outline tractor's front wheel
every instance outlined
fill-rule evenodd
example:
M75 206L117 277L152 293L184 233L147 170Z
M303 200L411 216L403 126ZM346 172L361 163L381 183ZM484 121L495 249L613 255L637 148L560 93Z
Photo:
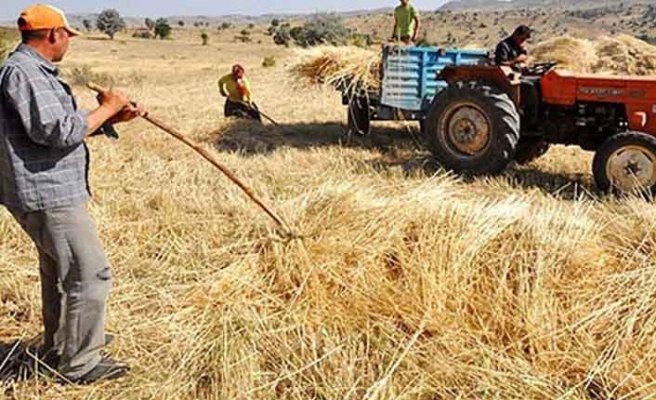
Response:
M431 111L426 121L425 137L436 160L449 170L477 174L494 174L502 172L513 159L520 134L520 116L513 102L507 94L491 86L474 82L458 82L451 85L436 98Z
M624 193L643 193L647 192L656 193L656 138L640 132L627 132L612 136L604 142L595 155L593 166L594 177L598 188L604 191L614 190Z

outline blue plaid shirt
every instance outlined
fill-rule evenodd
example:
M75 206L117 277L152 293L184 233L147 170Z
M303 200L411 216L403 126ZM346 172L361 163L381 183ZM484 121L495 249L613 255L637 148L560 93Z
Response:
M86 115L79 110L69 86L60 79L57 67L27 45L21 45L0 67L0 200L10 211L22 213L79 204L88 200L90 196L88 177L89 153L84 140L88 130Z

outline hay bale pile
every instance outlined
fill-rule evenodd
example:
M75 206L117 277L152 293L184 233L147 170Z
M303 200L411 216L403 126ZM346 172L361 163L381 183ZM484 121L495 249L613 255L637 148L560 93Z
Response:
M531 56L536 62L547 61L553 61L558 62L559 67L573 71L589 72L598 60L594 45L590 40L574 38L566 36L564 37L558 37L538 44L535 48L530 51Z
M634 37L622 34L612 37L601 37L595 40L591 40L568 37L560 37L538 44L531 52L535 61L547 61L551 60L559 62L561 68L577 72L628 75L651 75L656 74L656 47Z
M310 85L330 85L341 90L347 95L352 96L362 90L366 91L379 89L381 84L380 68L381 64L381 57L379 52L351 46L341 47L330 47L326 46L298 52L298 61L291 69L291 74L301 79L302 83Z
M531 50L532 62L557 61L560 68L576 72L627 75L656 75L656 47L631 36L622 34L612 37L603 37L593 40L576 38L568 36L558 37L538 44ZM324 46L308 50L299 50L297 62L293 64L289 73L306 85L328 85L337 87L350 97L362 91L377 91L381 85L381 52L357 47L334 47Z

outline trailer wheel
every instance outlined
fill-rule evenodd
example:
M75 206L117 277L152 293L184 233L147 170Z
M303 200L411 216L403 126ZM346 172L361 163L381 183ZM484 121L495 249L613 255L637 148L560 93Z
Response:
M347 114L347 118L349 130L353 133L364 135L368 135L371 133L370 106L369 99L366 97L352 97L349 103Z
M508 95L494 87L476 82L456 82L440 93L434 102L426 123L426 138L434 156L444 167L459 173L463 172L477 174L496 174L502 172L514 158L520 132L520 116L514 104Z
M617 191L623 193L656 193L656 138L640 132L627 132L612 136L604 142L595 155L593 166L593 172L598 188L604 191Z

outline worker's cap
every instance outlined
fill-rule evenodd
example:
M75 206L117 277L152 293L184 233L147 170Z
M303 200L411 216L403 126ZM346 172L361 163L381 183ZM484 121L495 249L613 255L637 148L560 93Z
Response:
M516 28L514 34L517 35L525 36L528 38L530 38L533 32L533 29L526 25L520 25L520 26Z
M82 33L70 27L65 15L61 10L53 6L44 4L37 4L29 7L22 12L19 17L18 22L19 29L21 32L26 31L47 30L52 29L63 28L68 32L70 36L75 36L82 35Z

